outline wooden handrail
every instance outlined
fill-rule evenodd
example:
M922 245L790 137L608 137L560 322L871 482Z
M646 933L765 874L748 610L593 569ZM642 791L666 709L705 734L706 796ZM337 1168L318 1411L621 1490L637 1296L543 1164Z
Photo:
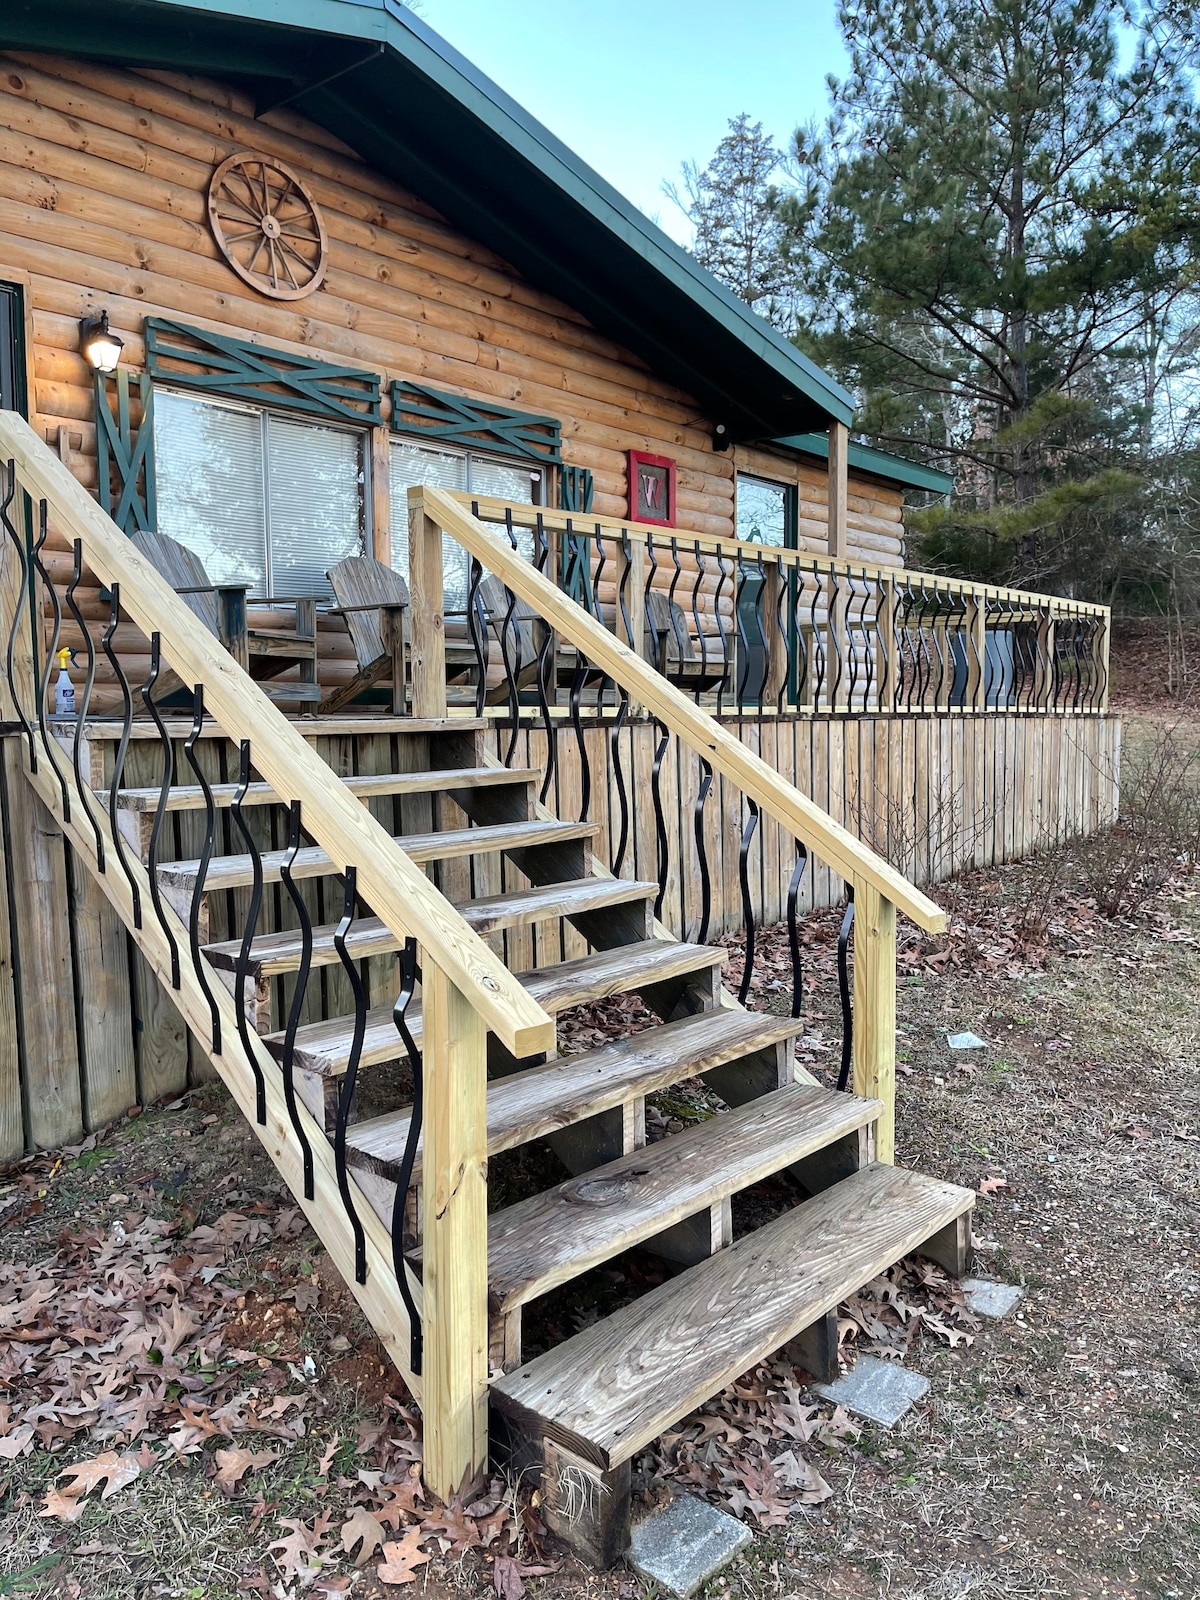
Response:
M947 915L898 872L782 777L722 725L544 577L446 491L420 486L409 489L410 518L429 520L479 560L569 642L762 809L848 881L869 884L920 927L932 934L944 930Z
M16 412L0 413L0 458L15 461L22 488L37 501L46 500L62 534L81 541L87 566L108 586L120 585L122 607L146 633L159 632L171 666L189 683L203 685L206 709L232 738L252 740L254 765L279 795L302 801L304 829L326 850L335 866L356 865L361 895L397 938L413 937L512 1054L521 1058L554 1048L555 1024L494 953L312 749L293 725L203 626L172 588L137 551L53 452Z

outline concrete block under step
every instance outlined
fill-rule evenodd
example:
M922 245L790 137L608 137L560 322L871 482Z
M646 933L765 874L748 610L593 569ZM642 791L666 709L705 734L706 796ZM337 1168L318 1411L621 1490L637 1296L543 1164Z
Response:
M639 1576L655 1582L671 1594L686 1600L708 1582L751 1542L751 1531L740 1521L693 1496L683 1494L633 1526L627 1562Z
M1013 1311L1023 1298L1024 1290L1020 1286L1005 1284L990 1280L972 1278L963 1280L962 1287L967 1307L974 1313L995 1320L1000 1320Z
M815 1386L816 1394L852 1412L890 1428L930 1389L929 1380L910 1372L897 1364L865 1356L860 1357L852 1370L832 1383Z

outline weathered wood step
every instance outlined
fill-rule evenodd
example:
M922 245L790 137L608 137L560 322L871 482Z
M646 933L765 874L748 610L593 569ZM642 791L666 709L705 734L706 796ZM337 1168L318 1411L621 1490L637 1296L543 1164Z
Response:
M723 963L728 953L720 948L649 939L517 976L525 989L548 1012L555 1013L611 995L712 971ZM297 1030L294 1061L298 1069L322 1075L339 1075L347 1068L354 1030L354 1018L344 1016L317 1022ZM397 1059L402 1052L390 1005L368 1011L360 1065L367 1066ZM420 1003L414 1003L409 1009L409 1027L418 1046L421 1040ZM264 1036L264 1042L278 1060L283 1056L284 1032Z
M679 1082L793 1038L803 1031L803 1023L740 1010L722 1008L649 1029L588 1052L566 1056L488 1083L487 1130L489 1156L514 1147ZM402 1159L410 1126L409 1108L352 1125L348 1134L347 1158L350 1164L395 1179ZM421 1141L414 1176L420 1172Z
M657 895L657 884L615 879L589 878L525 889L457 904L456 908L465 921L480 935L532 922L581 914L604 907L650 900ZM250 951L250 970L256 978L270 978L299 969L304 944L298 929L258 937ZM373 917L358 920L346 938L347 951L359 960L397 950L401 944L381 920ZM339 959L334 943L335 923L312 929L312 964L329 964ZM241 940L231 940L205 946L205 953L217 968L234 971L240 958Z
M535 820L400 836L394 840L413 862L421 863L590 839L599 832L597 824ZM214 857L205 880L205 892L248 887L254 881L250 855ZM291 873L296 880L342 872L343 864L332 864L326 852L317 846L299 850ZM191 894L201 865L198 859L164 864L159 869L159 882L176 894ZM290 853L287 849L263 852L261 858L264 881L277 881Z
M863 1169L492 1384L492 1399L520 1428L554 1440L603 1471L622 1464L678 1420L819 1319L841 1301L971 1209L972 1192L901 1168L874 1164Z
M883 1105L813 1085L794 1083L624 1156L488 1217L488 1291L493 1311L510 1311L761 1180L876 1121Z
M487 767L469 767L443 770L342 777L345 787L360 798L416 795L429 793L452 792L456 789L531 784L541 777L534 769L510 769ZM117 809L136 812L156 812L161 789L155 787L123 789L117 795ZM205 805L203 789L198 785L178 785L169 790L167 811L203 810ZM267 782L256 782L249 786L243 804L248 806L285 804ZM218 808L228 808L237 794L239 784L212 784L213 801ZM109 799L107 791L98 791L98 797L106 807Z

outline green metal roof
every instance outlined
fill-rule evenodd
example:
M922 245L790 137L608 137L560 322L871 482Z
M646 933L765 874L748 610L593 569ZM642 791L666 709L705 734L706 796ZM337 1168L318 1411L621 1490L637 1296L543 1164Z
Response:
M396 0L3 0L0 10L0 47L54 51L127 65L176 69L235 80L251 90L260 112L283 101L340 137L372 165L437 207L453 224L509 261L533 283L561 298L696 399L709 421L725 424L734 440L770 439L852 420L853 401L846 391L753 313L535 119ZM581 17L581 51L586 49L586 21Z
M954 489L954 479L952 475L920 464L903 457L851 442L848 448L848 465L881 478L907 486L947 495ZM777 444L824 459L828 459L829 445L827 433L809 433L778 439Z

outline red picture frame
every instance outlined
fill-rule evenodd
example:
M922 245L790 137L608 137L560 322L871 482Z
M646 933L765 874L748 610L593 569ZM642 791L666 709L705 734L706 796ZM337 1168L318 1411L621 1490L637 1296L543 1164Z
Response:
M673 459L641 451L630 449L627 454L629 516L634 522L667 527L676 526L676 464Z

